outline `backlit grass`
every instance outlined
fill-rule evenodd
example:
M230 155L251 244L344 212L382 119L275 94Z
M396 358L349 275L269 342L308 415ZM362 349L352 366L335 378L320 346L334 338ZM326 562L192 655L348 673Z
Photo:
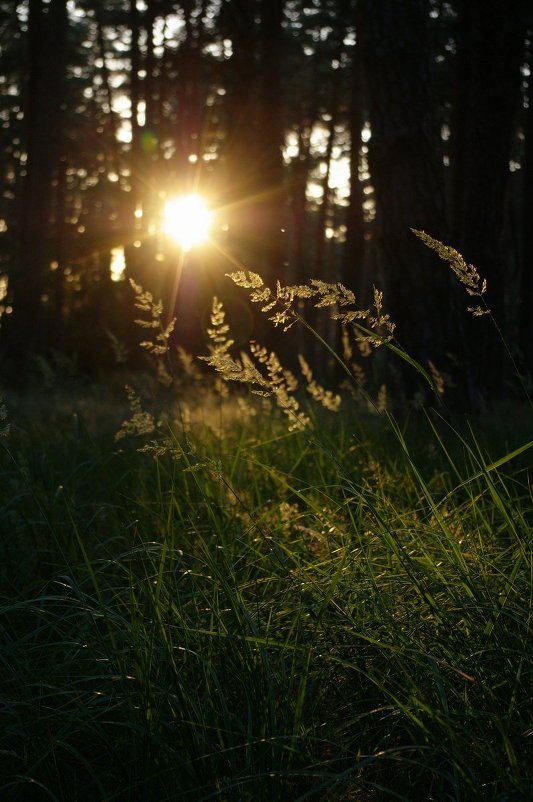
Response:
M2 450L1 751L2 799L203 800L476 800L527 799L531 793L531 532L533 513L527 451L508 458L521 444L492 441L494 455L468 431L455 432L437 419L419 419L400 433L387 418L355 410L329 417L322 411L311 431L288 433L284 414L254 399L230 397L204 412L185 437L176 425L167 431L174 448L161 454L137 450L151 435L113 440L103 422L90 433L66 408L49 429L41 420L15 422Z
M337 362L345 380L339 388L322 388L308 363L300 358L301 380L258 343L236 355L222 305L214 299L207 361L218 375L210 381L186 354L179 352L181 383L175 378L168 344L173 327L161 325L162 307L140 287L135 288L143 328L155 335L143 345L155 359L154 374L129 377L129 413L111 386L7 398L0 455L0 797L10 802L32 800L283 802L374 802L391 799L444 802L510 802L532 798L532 565L531 406L502 408L474 422L442 414L442 375L413 361L394 341L394 329L376 289L372 310L356 310L354 294L341 285L315 281L304 287L265 287L257 274L241 271L231 276L278 326L307 326L294 300L310 298L344 326L342 356L317 334L326 354ZM372 398L353 353L383 346L411 367L435 395L437 411L413 410L392 416L383 384ZM484 281L457 253L429 239L472 295L483 301Z

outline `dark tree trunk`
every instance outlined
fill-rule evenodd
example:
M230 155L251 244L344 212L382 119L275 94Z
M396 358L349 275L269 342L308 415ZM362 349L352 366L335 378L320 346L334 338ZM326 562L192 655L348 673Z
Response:
M224 152L226 188L221 200L227 209L229 226L228 251L233 262L262 275L266 284L275 285L276 279L285 280L285 253L286 249L284 227L286 197L282 154L283 138L281 62L282 54L282 25L284 0L231 0L225 4L224 14L227 34L232 43L232 56L228 63L229 87L225 105L227 126ZM253 336L274 348L278 338L277 333L255 306L251 310L254 322Z
M55 316L54 343L55 348L60 351L65 348L65 276L64 271L67 266L66 216L67 168L68 162L66 154L61 154L56 175L55 219L53 231L54 239L54 246L53 250L55 266L54 309Z
M51 229L52 212L57 196L52 185L59 169L64 110L67 32L68 20L65 0L52 0L46 8L41 0L30 0L27 39L28 61L27 105L25 115L27 160L20 215L18 263L16 271L10 278L13 295L13 314L5 328L5 342L8 352L8 360L15 378L30 354L43 351L49 343L50 335L46 325L43 297L48 288L50 264L53 251Z
M292 216L293 243L291 251L291 271L290 280L294 283L302 283L310 278L306 259L307 247L307 197L306 192L311 164L310 141L312 123L302 120L298 133L298 154L291 165L290 182L290 201Z
M106 113L106 123L109 135L108 140L112 146L112 150L110 162L110 167L117 175L120 174L120 159L117 141L117 134L119 126L113 106L113 93L110 72L107 60L106 44L105 40L104 27L103 10L100 4L95 4L96 39L100 53L101 63L100 73L102 84L102 88L107 106Z
M330 118L325 157L326 170L322 183L323 192L317 218L316 243L314 257L314 275L327 280L329 271L326 263L326 231L331 205L331 191L329 185L330 181L333 152L335 141L336 127L339 121L341 101L341 93L344 71L341 67L344 50L343 42L346 30L347 2L341 3L340 18L339 43L333 58L339 64L332 77L331 100L328 110Z
M533 377L533 329L532 325L533 311L533 74L533 59L530 54L530 75L528 79L528 107L525 118L525 150L522 168L523 192L523 249L521 279L520 308L520 345L524 369ZM529 34L531 53L533 55L532 29Z
M335 128L338 120L340 83L340 68L337 72L334 90L334 98L331 110L331 117L328 128L326 151L323 160L326 166L325 172L321 180L322 190L322 195L317 215L317 222L315 236L315 245L313 257L314 268L313 276L328 280L334 280L329 271L326 256L326 231L332 203L332 193L330 186L333 151L335 140Z
M230 225L234 235L233 242L239 256L249 263L249 267L263 274L266 281L282 277L284 248L283 227L284 200L282 148L283 138L281 103L281 79L282 21L284 0L261 0L256 4L233 0L227 6L227 16L233 52L230 62L231 76L231 88L228 93L227 112L228 126L225 150L228 192L231 215Z
M261 63L255 107L257 143L255 154L258 169L255 206L254 212L260 255L262 250L262 266L269 284L278 279L283 282L285 269L284 264L286 244L284 234L285 208L285 195L282 150L284 139L282 115L282 79L281 75L282 27L284 0L262 0L261 11L260 44Z
M158 156L157 142L158 138L158 112L157 79L156 73L157 65L155 50L156 45L154 40L155 26L157 18L157 6L148 4L145 21L146 39L146 56L144 62L144 66L146 74L145 81L146 88L145 95L146 108L145 113L146 143L145 148L152 161L156 160Z
M506 283L501 244L504 215L504 200L509 171L510 145L519 98L520 71L525 35L526 2L514 2L512 11L498 0L462 0L458 3L457 64L457 91L453 143L453 243L467 261L474 264L488 283L487 302L499 327L505 332L504 303ZM463 359L468 368L470 399L476 404L503 392L504 347L490 318L467 320Z
M350 186L349 203L346 220L346 239L344 252L342 281L356 292L357 297L364 303L364 298L367 291L363 265L364 253L364 238L363 193L359 176L361 141L361 132L364 122L363 90L359 52L360 48L357 44L353 51L349 77L350 83L349 108L350 148L349 158L350 166Z
M300 101L299 118L297 135L298 139L298 153L291 165L290 171L289 188L292 225L292 245L290 257L290 271L289 282L294 283L304 283L312 277L309 269L308 246L307 186L312 165L311 146L311 135L319 117L318 98L318 87L320 79L320 58L316 53L312 63L309 89L302 92L303 96Z
M141 129L138 119L138 111L141 98L141 83L139 73L141 69L141 51L140 47L141 25L140 13L138 9L136 0L130 0L129 9L129 23L131 40L129 56L130 60L129 88L131 136L130 151L131 186L129 207L128 211L132 225L139 230L142 224L141 220L134 217L136 209L142 204L144 192L142 164ZM127 276L143 286L147 284L147 278L140 255L139 249L132 243L128 243L125 248Z
M140 197L141 163L141 130L138 120L138 111L141 98L141 87L139 74L141 67L140 37L141 33L141 22L136 0L130 0L129 20L131 41L130 48L130 65L129 88L131 111L131 157L132 179L132 199L134 203L138 202Z
M185 26L185 39L179 51L178 60L177 105L178 109L176 137L177 145L175 159L178 178L183 189L187 191L194 189L194 182L197 168L191 166L189 156L198 151L202 119L200 85L200 55L198 36L201 32L203 27L203 19L195 21L194 11L196 4L193 0L181 3L183 9Z
M227 63L226 81L227 85L224 107L225 139L221 147L221 156L224 166L220 190L220 204L226 213L229 224L230 246L237 258L244 258L247 231L250 227L247 199L254 194L257 168L255 161L256 148L253 99L257 84L258 66L256 62L258 34L255 21L256 3L243 0L225 0L222 13L223 33L231 43L232 54Z
M445 236L445 211L440 143L430 90L429 56L426 38L427 4L424 0L361 0L358 4L358 38L364 70L366 97L372 133L369 145L369 162L377 209L375 228L378 253L385 278L385 305L397 327L397 340L407 352L426 366L429 360L442 367L445 352L454 348L449 278L430 252L425 250L410 231L411 227L425 230L438 238ZM416 377L408 367L403 379L409 393L414 390Z

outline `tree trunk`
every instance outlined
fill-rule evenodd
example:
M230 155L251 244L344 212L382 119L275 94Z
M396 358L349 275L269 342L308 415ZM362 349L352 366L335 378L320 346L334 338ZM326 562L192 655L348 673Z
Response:
M455 122L452 132L453 142L453 243L468 262L473 263L488 281L487 302L500 329L505 332L504 306L505 280L501 241L504 218L504 202L509 169L510 145L519 98L521 61L523 56L526 2L514 3L512 12L498 0L461 0L458 4L457 92ZM477 405L484 399L503 394L503 375L504 349L500 337L489 317L467 320L463 360L468 367L469 389L472 402Z
M335 143L336 128L339 117L341 89L343 74L340 64L341 60L341 54L339 51L338 56L339 67L334 71L331 104L329 108L330 121L329 121L326 151L324 158L326 169L322 182L322 196L317 216L316 243L314 257L314 276L330 280L329 272L325 257L326 253L326 231L332 200L332 194L329 184L330 184L333 150Z
M292 226L292 246L290 255L289 282L297 284L306 282L312 277L309 267L307 196L307 186L312 165L311 144L311 137L319 116L318 88L320 79L320 60L316 53L312 63L309 90L303 90L299 108L298 131L297 129L298 152L290 167L289 189Z
M251 269L263 274L266 282L282 278L284 249L283 224L284 209L283 166L282 156L283 134L281 104L281 70L280 59L284 0L260 0L256 8L260 21L255 17L253 4L234 0L229 4L233 55L231 59L232 77L228 100L228 140L226 149L229 191L229 200L234 209L231 227L236 235L234 242L241 257L250 262Z
M350 68L350 88L349 105L350 151L349 155L350 171L350 187L349 202L346 219L346 238L341 281L354 290L362 305L367 291L363 265L365 244L364 239L363 194L359 177L361 138L361 132L364 122L363 92L360 60L359 45L355 45Z
M129 87L131 137L130 152L131 186L129 207L128 211L131 223L137 229L141 229L142 221L134 216L137 208L142 204L144 192L142 164L141 129L138 119L138 111L141 98L141 84L139 74L141 67L141 52L140 47L141 25L140 13L137 7L137 0L130 0L129 9L129 23L131 40L129 56L130 62ZM147 276L138 248L132 243L128 243L125 247L126 270L128 277L145 287Z
M364 72L366 96L372 135L369 144L369 165L376 198L375 242L385 278L385 305L397 327L397 339L404 350L427 367L429 360L442 367L445 351L454 349L449 280L445 270L411 233L410 228L422 229L441 239L445 234L445 211L440 143L430 93L429 56L426 39L427 3L423 0L380 0L361 0L358 4L358 35ZM409 395L419 386L418 377L409 366L403 372L403 384Z
M113 92L111 84L110 70L108 65L104 29L104 22L101 4L95 4L96 38L102 64L101 65L100 73L102 84L102 88L107 105L106 116L106 124L108 128L109 137L108 141L112 144L112 152L110 162L110 167L118 176L120 173L120 157L118 145L117 134L119 126L113 106Z
M285 280L285 193L282 150L283 142L281 62L284 0L258 0L257 4L246 0L231 0L225 7L226 30L232 43L232 56L228 63L230 82L226 100L227 129L224 151L226 189L222 198L228 213L229 232L228 247L232 261L260 274L268 285L275 286L276 279ZM255 306L250 311L254 319L254 337L274 347L279 337Z
M50 338L46 325L43 298L48 285L50 262L52 256L51 217L55 199L53 181L58 169L62 137L65 88L67 31L68 23L66 0L52 0L46 8L41 0L30 0L27 38L28 62L27 104L25 114L27 160L20 215L18 265L10 279L13 292L13 315L4 329L9 362L15 379L29 355L45 350Z
M533 73L533 43L531 39L533 32L533 28L529 35L531 52L529 65L530 73L528 80L528 106L525 119L525 149L522 170L523 192L523 242L520 305L520 346L522 357L523 367L529 375L533 377L533 335L532 326L533 304Z
M262 250L262 267L268 282L272 283L279 278L283 283L285 268L284 262L286 246L284 232L286 201L282 152L284 141L282 114L282 82L281 77L282 25L284 0L262 0L260 37L261 68L259 73L258 92L255 99L257 144L256 156L258 170L254 216L260 255Z
M331 58L332 65L336 63L337 67L332 69L330 92L330 99L326 108L330 118L329 122L325 158L326 169L322 183L323 192L317 216L316 243L314 257L314 275L327 280L335 280L337 276L331 276L330 267L327 263L326 252L326 230L332 203L332 194L329 186L337 125L340 117L342 90L345 71L343 64L346 49L345 42L347 26L350 20L350 5L349 0L338 0L337 30L335 32L335 43Z

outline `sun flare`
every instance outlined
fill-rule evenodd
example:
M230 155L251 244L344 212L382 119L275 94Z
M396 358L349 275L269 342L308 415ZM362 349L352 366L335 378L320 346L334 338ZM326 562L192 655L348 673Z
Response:
M186 251L197 245L204 243L208 238L213 218L213 214L209 209L205 200L199 194L189 194L167 200L163 210L163 220L162 229L165 234L173 239Z

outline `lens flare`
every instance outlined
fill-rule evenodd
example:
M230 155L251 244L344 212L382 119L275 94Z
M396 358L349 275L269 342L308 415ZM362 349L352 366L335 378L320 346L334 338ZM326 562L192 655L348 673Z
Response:
M205 200L199 194L190 194L171 199L165 204L163 211L163 220L162 229L165 234L173 239L186 251L197 245L204 243L209 238L209 231L212 224L213 214L209 209Z

